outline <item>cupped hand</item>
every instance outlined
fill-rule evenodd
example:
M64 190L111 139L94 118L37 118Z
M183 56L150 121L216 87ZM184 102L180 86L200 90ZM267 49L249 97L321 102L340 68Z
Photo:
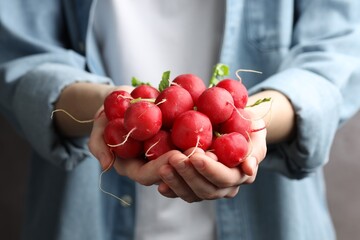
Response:
M179 152L169 157L169 164L161 167L159 172L163 183L159 184L158 191L163 195L172 198L179 197L188 202L194 202L204 200L210 200L222 198L229 198L233 197L238 193L240 185L245 184L249 184L255 181L258 169L258 166L265 157L267 149L266 142L266 128L250 133L250 152L246 159L237 167L230 168L217 161L216 155L210 152L205 152L201 149L190 149L184 153ZM257 122L254 127L264 126L264 122Z
M265 158L266 152L266 128L259 131L252 132L250 135L250 154L238 167L230 168L217 161L217 157L211 152L205 152L201 149L190 149L183 153L179 151L175 150L170 151L156 159L148 162L143 159L121 159L115 158L109 147L105 143L103 137L103 133L108 121L101 107L97 113L94 122L88 145L91 153L98 159L101 165L104 170L108 169L113 166L120 175L127 176L131 179L143 185L149 185L158 184L158 190L162 195L172 198L178 197L188 202L233 197L238 193L240 185L252 183L255 180L259 164ZM264 126L264 122L258 121L254 127Z
M88 144L90 152L92 153L99 162L103 170L107 170L112 167L121 175L126 176L135 181L143 185L150 186L148 185L159 184L161 180L159 172L160 167L168 164L168 160L170 157L179 153L180 152L176 150L170 151L155 160L151 161L146 161L140 158L124 159L116 158L114 154L112 153L110 148L106 144L103 138L103 133L108 122L108 121L104 113L103 108L100 108L97 113L94 119L93 127L90 136Z

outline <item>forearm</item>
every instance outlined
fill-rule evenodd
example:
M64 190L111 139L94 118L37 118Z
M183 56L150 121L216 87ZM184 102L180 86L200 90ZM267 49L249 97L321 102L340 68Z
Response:
M80 122L76 121L63 112L56 112L54 115L55 123L60 133L65 136L70 137L79 137L89 135L92 128L92 121L86 121L94 118L96 113L102 105L106 96L112 91L120 89L130 92L132 90L132 86L112 86L107 84L83 82L78 82L65 87L55 105L55 109L60 109L64 110L76 119L82 121Z
M271 98L271 102L267 104L261 104L255 108L259 109L258 110L256 115L260 116L264 115L264 121L267 127L267 143L277 143L285 141L290 139L293 137L295 129L295 114L292 105L287 97L281 93L277 91L271 90L266 90L257 93L249 97L249 105L255 102L259 99L267 98Z
M96 112L102 104L105 97L113 88L111 85L83 82L78 82L65 87L55 105L54 109L60 109L64 110L70 114L75 118L82 121L85 120L89 120L93 119ZM63 112L56 112L54 115L54 120L59 132L63 135L69 137L78 137L90 134L92 126L92 122L78 122L73 119Z

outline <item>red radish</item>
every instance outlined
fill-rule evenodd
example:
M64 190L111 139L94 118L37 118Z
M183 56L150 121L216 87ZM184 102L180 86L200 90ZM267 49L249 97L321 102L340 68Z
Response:
M242 134L235 132L226 134L220 136L216 138L212 145L215 154L218 158L219 162L220 162L229 167L234 167L238 165L245 160L248 153L248 142Z
M160 108L153 103L146 101L142 100L131 104L125 113L124 118L124 124L125 128L129 133L131 137L139 141L143 141L152 137L159 131L162 125L162 114Z
M184 151L192 147L199 147L206 151L212 142L212 126L209 118L204 114L194 110L190 110L183 113L177 117L173 125L171 133L171 137L174 144L179 148Z
M202 92L206 90L207 87L201 78L193 74L180 74L182 75L178 75L172 82L172 84L174 83L184 88L189 92L192 97L194 103L196 103L198 98L202 93Z
M242 134L247 140L249 139L249 135L251 132L251 119L250 114L243 109L239 108L234 110L230 118L224 122L220 124L219 128L219 132L223 134L226 133L237 132Z
M110 145L111 149L118 157L123 158L133 158L141 156L143 150L143 146L142 142L133 139L127 136L128 131L124 127L123 123L123 119L118 118L108 122L105 129L103 134L104 140L107 145Z
M234 103L235 107L240 108L245 108L248 100L248 93L246 87L239 81L232 79L225 79L218 82L216 86L219 87L223 88L230 92L234 100Z
M106 116L108 120L112 120L118 118L123 118L126 110L130 105L130 102L132 98L130 94L128 92L121 90L117 90L112 92L105 98L104 103L104 111Z
M160 130L156 135L149 139L144 142L144 146L145 156L147 159L152 160L156 159L165 153L176 148L171 139L171 135L170 132L164 130Z
M160 93L159 90L149 85L143 84L136 87L132 90L131 95L134 99L141 98L147 98L151 99L151 98L155 99L159 94Z
M197 110L203 113L208 116L213 124L218 124L227 120L231 115L234 109L234 102L232 97L230 93L226 90L222 88L218 87L212 87L205 90L200 96L197 102Z
M176 117L182 113L189 110L193 109L194 105L192 98L189 92L183 88L179 86L171 86L164 89L159 95L156 99L155 104L157 104L161 110L162 114L163 126L165 128L170 129Z

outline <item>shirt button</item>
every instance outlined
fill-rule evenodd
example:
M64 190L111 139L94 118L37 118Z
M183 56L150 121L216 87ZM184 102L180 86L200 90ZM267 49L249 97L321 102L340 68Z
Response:
M122 195L124 196L120 197L122 201L120 201L120 204L124 207L130 207L132 203L132 197L129 195Z

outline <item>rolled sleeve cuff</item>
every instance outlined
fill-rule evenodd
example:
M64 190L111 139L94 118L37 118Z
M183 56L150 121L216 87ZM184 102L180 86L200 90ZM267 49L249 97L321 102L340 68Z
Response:
M248 90L250 95L251 94L268 89L276 90L288 97L292 104L296 115L296 137L290 141L269 146L269 153L267 158L263 163L264 167L270 168L279 171L292 178L300 178L315 170L316 168L325 164L328 160L330 149L338 124L340 116L340 106L342 101L342 97L339 90L330 82L321 76L311 72L297 68L292 68L279 73Z
M12 105L22 131L37 153L54 164L67 170L71 170L82 160L91 155L87 149L87 139L83 138L68 140L59 136L55 130L51 117L54 105L62 90L71 83L83 81L90 82L111 84L111 80L107 78L95 75L79 69L61 64L51 63L47 63L39 66L29 72L20 79L17 87Z

